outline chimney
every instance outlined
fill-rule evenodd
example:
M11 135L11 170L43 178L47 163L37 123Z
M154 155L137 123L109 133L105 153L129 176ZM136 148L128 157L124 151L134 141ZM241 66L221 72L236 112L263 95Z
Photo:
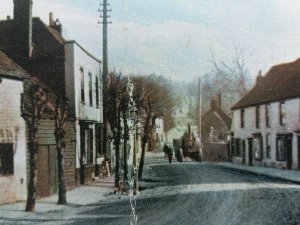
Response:
M211 106L211 110L213 110L217 108L218 108L218 104L217 100L213 99L211 99L210 106Z
M33 4L32 0L14 0L14 14L15 32L16 40L15 38L16 43L15 43L17 54L19 54L19 57L23 58L27 58L27 59L31 57L32 45L32 4Z
M62 34L62 26L59 20L60 19L56 19L54 22L54 16L52 12L50 12L49 15L49 27L57 31L58 32L60 33L58 34Z
M11 20L11 16L9 15L7 15L7 20Z
M54 21L53 12L50 12L49 15L49 26L51 27L54 23Z
M262 72L260 69L256 78L256 84L259 84L263 79Z
M218 93L218 107L221 108L222 106L222 98L221 93Z

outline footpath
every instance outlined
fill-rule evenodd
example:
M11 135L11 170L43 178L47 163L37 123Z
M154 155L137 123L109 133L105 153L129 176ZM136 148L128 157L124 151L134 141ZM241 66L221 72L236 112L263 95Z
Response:
M67 219L70 215L74 214L74 209L81 208L93 204L110 200L118 197L114 193L115 189L114 184L114 177L110 177L106 178L101 178L97 179L92 183L74 188L74 189L67 192L67 205L58 205L57 203L58 197L57 193L45 198L39 199L36 201L35 210L32 214L24 211L26 202L21 202L10 204L0 205L0 224L27 224L44 224L45 221L53 221L53 223L50 222L46 224L59 224L56 222L57 218L57 213Z
M232 163L228 162L221 162L217 164L224 167L233 169L241 171L246 171L250 173L259 175L266 176L285 181L290 182L297 184L300 184L300 171L294 170L287 170L276 168L265 167L257 166L252 166L237 164Z

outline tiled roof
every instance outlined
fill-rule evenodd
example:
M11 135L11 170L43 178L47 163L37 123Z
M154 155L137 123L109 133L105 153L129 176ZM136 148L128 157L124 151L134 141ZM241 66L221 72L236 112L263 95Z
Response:
M283 100L298 97L300 96L300 58L295 61L289 63L281 64L274 66L268 71L266 75L262 77L258 80L253 88L249 90L243 98L242 98L231 108L232 110L241 108L263 104L271 102Z
M28 77L29 77L29 75L22 67L17 64L4 53L1 50L0 52L0 76L4 76L14 78L22 79Z
M211 109L207 112L205 114L202 119L203 120L205 120L207 116L211 114L212 113L216 113L224 122L228 128L229 129L230 129L232 120L227 114L223 112L221 108L217 107L212 109Z

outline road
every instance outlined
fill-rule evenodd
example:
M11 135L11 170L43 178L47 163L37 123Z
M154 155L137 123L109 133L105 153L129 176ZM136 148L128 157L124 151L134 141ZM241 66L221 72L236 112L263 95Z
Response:
M213 163L198 163L187 159L182 163L178 162L168 163L161 153L149 153L146 158L144 178L140 185L140 192L136 199L136 212L138 220L136 224L141 225L235 225L300 225L300 185L284 182L280 180L275 180L265 176L256 176L248 172L239 171ZM126 195L114 194L108 194L105 200L85 205L71 205L46 213L35 213L34 217L25 215L21 218L17 218L12 215L6 215L0 219L0 224L44 224L49 225L56 224L87 225L91 224L116 225L129 225L132 218L129 199ZM10 209L9 213L14 213Z
M179 225L261 225L290 225L300 224L300 186L262 176L258 176L248 173L226 168L212 163L185 162L181 163L177 162L170 164L163 158L162 154L149 154L147 158L144 181L140 183L141 187L141 192L138 197L136 210L138 218L137 224L142 225L158 225L162 224ZM115 217L103 218L100 223L98 218L86 220L87 224L129 224L129 220L128 215L130 211L128 200L121 200L111 204L103 204L92 206L84 212L90 215L115 215ZM81 224L77 221L72 224Z

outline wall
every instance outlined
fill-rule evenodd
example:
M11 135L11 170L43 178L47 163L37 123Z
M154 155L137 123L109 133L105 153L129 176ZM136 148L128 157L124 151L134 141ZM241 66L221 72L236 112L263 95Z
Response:
M20 200L25 200L27 195L26 188L26 152L25 129L25 122L21 116L20 107L20 95L23 91L23 82L15 80L7 79L2 78L2 82L0 86L0 143L12 143L15 152L14 159L14 176L0 176L0 204L5 203L12 202Z
M229 161L229 155L228 148L228 144L209 143L205 143L203 144L202 155L202 160L205 161L225 161Z

